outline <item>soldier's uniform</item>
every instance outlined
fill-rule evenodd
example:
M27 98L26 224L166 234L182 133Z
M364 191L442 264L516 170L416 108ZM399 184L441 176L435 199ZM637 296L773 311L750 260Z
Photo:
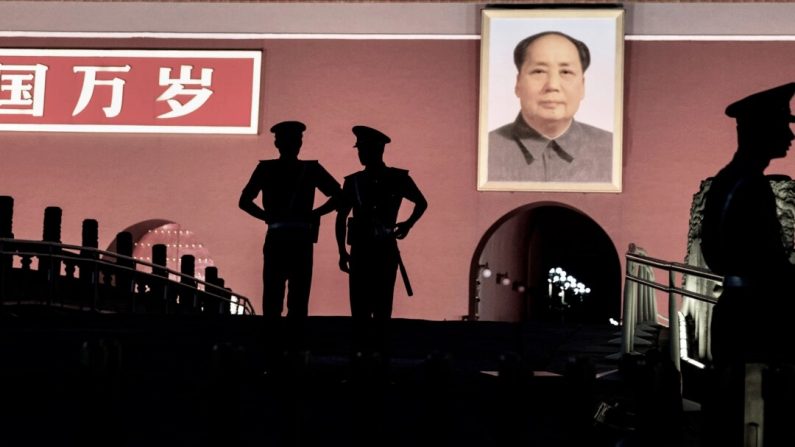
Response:
M729 106L726 114L737 119L739 126L748 126L761 136L756 148L741 147L730 162L713 179L707 192L702 229L702 250L707 266L713 271L724 276L723 291L714 310L712 322L712 352L716 362L732 360L766 361L779 350L772 332L778 329L772 324L780 310L789 305L792 292L790 287L795 271L789 261L789 253L782 240L782 231L770 182L758 160L768 161L775 157L783 157L784 153L765 155L775 145L786 146L787 135L778 138L786 141L764 141L765 136L777 131L772 129L781 128L781 132L789 132L787 124L791 119L789 103L795 89L794 83L752 95ZM754 120L759 120L758 126L775 126L770 129L756 130L757 124Z
M792 314L795 271L789 261L789 248L784 246L774 195L764 170L772 159L785 156L793 138L789 125L794 119L790 112L789 103L795 91L795 82L752 95L730 105L725 113L737 120L739 146L734 158L713 179L705 197L701 247L707 267L724 277L723 289L714 308L711 323L711 338L713 358L712 378L703 404L704 420L704 445L726 447L743 445L743 439L764 435L765 446L794 445L788 421L784 422L791 410L791 397L780 392L792 387L775 385L777 376L764 372L765 378L759 388L773 390L765 397L757 389L762 372L769 366L793 362L793 348L787 328ZM748 421L756 422L758 428L751 430ZM757 410L766 399L764 412Z
M339 183L315 160L281 159L260 161L243 191L243 196L254 197L261 192L262 207L268 216L267 220L268 228L263 249L263 315L268 325L275 325L282 313L286 285L287 289L287 319L290 341L296 345L300 345L303 328L307 315L313 265L313 244L317 241L319 218L312 216L316 189L330 197L340 193ZM303 124L285 121L270 129L277 135L282 132L303 132Z
M349 293L356 349L360 351L382 351L386 349L387 327L392 314L394 290L400 254L394 232L397 222L398 214L403 198L415 203L426 201L406 170L381 165L354 173L345 178L342 189L342 209L353 211L347 222L347 243L350 247ZM389 138L375 130L362 126L357 126L353 129L359 140L374 139L389 143Z
M263 208L274 215L269 223L264 246L263 293L263 312L265 316L281 315L285 284L290 283L287 299L288 313L306 314L309 291L311 280L313 243L317 242L318 221L311 216L316 188L329 197L339 190L339 183L316 161L298 160L292 163L276 159L260 161L248 184L262 191Z

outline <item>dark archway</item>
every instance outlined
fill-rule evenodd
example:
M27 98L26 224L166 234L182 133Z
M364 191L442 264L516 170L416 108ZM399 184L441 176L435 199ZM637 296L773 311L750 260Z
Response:
M621 272L620 259L612 241L599 224L582 212L564 204L552 202L539 202L515 209L498 220L486 231L476 249L471 264L471 275L469 319L521 321L558 319L563 317L573 322L592 323L607 323L610 318L619 319L621 306ZM548 271L560 266L592 290L578 305L562 312L551 305L548 289ZM488 264L493 275L507 273L511 278L511 287L499 287L494 281L482 279L483 264Z

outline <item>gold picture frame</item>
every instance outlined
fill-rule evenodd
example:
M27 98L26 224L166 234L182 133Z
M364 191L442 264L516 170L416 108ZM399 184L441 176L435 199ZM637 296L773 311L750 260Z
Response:
M482 17L477 189L481 191L542 191L619 193L622 186L623 88L624 58L624 10L617 8L595 9L483 9ZM572 54L584 69L571 82L573 93L566 93L567 86L558 83L563 76L575 76L567 66ZM520 77L519 63L535 76L547 76L543 82ZM550 124L554 132L563 131L551 137L530 125L528 120L538 127ZM536 56L532 61L526 57L531 46ZM550 109L536 114L539 104ZM557 47L544 46L543 41L557 43ZM526 47L519 47L522 41L531 43Z

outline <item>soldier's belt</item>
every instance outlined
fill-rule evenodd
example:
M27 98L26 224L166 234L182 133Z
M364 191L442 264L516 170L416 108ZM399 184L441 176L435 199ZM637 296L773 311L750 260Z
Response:
M365 219L349 218L347 223L348 225L348 243L350 244L362 241L367 241L386 240L390 239L393 235L392 229L372 219Z
M291 229L301 229L310 230L314 227L312 224L304 222L273 222L268 225L268 230Z

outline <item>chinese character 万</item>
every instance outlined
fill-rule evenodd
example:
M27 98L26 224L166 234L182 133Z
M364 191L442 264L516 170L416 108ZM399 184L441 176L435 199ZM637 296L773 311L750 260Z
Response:
M6 65L0 64L0 102L0 114L28 114L34 116L43 116L46 72L48 67L42 64L30 65Z
M123 98L123 87L125 83L123 79L116 77L110 80L97 80L97 72L130 72L130 65L120 66L103 67L95 66L77 66L73 68L74 73L84 72L84 79L82 89L79 98L72 115L75 116L83 111L92 98L95 86L101 86L110 85L112 88L111 105L103 108L106 117L110 118L118 115L121 111Z
M157 99L157 101L166 101L171 109L171 111L158 116L158 118L173 118L187 115L193 112L203 105L212 94L214 92L207 87L211 86L213 69L209 68L202 68L200 79L191 79L192 66L183 64L180 68L179 78L173 79L171 77L172 68L160 67L159 86L170 86ZM193 97L183 104L173 98L179 95L189 95ZM184 87L187 85L195 85L203 87L198 89L189 89Z

